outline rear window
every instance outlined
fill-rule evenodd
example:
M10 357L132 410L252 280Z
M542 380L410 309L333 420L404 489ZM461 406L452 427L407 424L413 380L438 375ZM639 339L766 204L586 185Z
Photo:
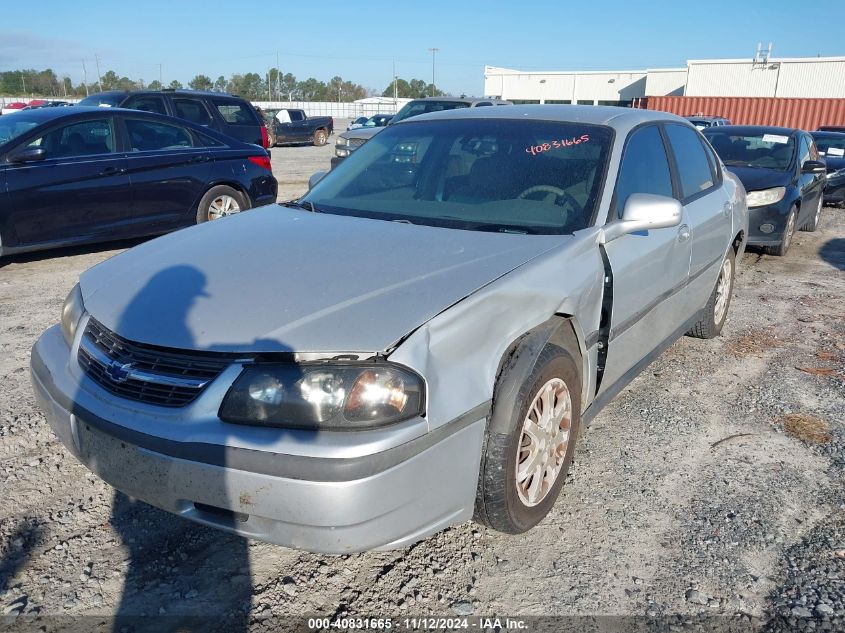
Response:
M257 113L250 106L245 103L234 101L214 99L213 102L214 106L226 122L233 125L259 125Z
M111 95L103 94L95 94L81 100L77 105L84 106L93 106L116 107L126 98L126 94L115 94Z
M412 101L406 104L393 118L393 123L415 116L426 113L471 107L469 103L452 101L439 101L433 100L431 101Z

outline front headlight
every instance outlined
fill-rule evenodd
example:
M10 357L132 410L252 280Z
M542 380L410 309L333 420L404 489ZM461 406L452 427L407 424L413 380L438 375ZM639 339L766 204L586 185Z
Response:
M78 325L85 311L81 292L79 284L76 284L68 295L62 308L61 315L61 329L65 340L70 347L75 337Z
M351 430L381 426L406 420L423 413L424 387L422 379L410 370L392 364L371 362L332 364L319 363L309 364L277 363L246 366L225 396L218 416L226 422L275 427L329 430Z
M786 187L777 187L769 189L756 191L747 192L747 207L751 208L773 204L779 202L784 198L786 191Z

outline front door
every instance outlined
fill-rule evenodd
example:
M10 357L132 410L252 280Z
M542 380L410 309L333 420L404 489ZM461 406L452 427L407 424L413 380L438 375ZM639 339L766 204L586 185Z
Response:
M130 222L130 184L126 169L125 155L117 152L114 115L104 116L58 125L25 145L29 147L40 147L46 150L46 159L36 162L7 165L6 174L9 210L5 238L7 246L22 246L40 243L86 241L123 237Z
M680 226L647 231L623 236L606 244L605 249L613 276L613 294L607 357L600 393L608 389L672 334L683 321L687 309L684 292L689 276L692 239L685 211ZM621 217L627 197L634 193L649 193L672 197L676 195L673 184L663 136L657 124L635 129L627 141L620 168L610 221Z

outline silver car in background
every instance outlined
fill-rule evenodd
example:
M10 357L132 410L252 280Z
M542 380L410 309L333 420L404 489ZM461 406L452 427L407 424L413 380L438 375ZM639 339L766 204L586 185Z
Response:
M32 381L41 406L62 443L94 472L121 491L197 522L287 546L331 553L402 547L471 517L503 532L518 533L533 527L551 510L566 476L580 429L669 344L685 333L704 338L717 337L727 317L736 265L748 235L745 192L697 131L681 117L646 110L573 106L515 106L455 110L423 115L388 127L321 180L299 202L265 208L178 232L140 245L85 272L64 305L60 323L44 332L31 351Z

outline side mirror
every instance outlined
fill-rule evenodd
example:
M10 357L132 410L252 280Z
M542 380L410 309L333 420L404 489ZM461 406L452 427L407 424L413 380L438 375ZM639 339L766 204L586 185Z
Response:
M316 172L310 177L308 182L309 186L309 190L313 188L328 172L323 171Z
M639 231L679 226L682 216L682 204L674 198L654 194L636 193L629 196L625 204L622 219L611 222L604 227L600 243L607 243L624 235Z
M47 157L47 151L40 147L29 147L14 152L8 156L8 160L13 163L22 163L35 162L43 160Z
M808 160L803 163L801 170L802 173L826 173L826 164L824 161Z

